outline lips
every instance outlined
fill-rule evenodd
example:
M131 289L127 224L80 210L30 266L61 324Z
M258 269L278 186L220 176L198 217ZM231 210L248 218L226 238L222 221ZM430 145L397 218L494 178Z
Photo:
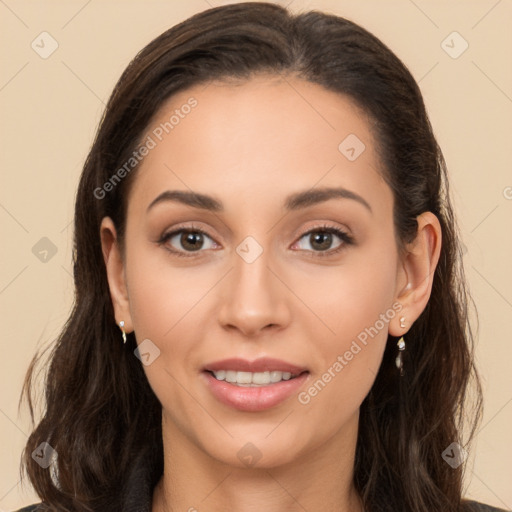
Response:
M212 373L204 371L201 376L205 379L205 385L215 399L220 403L230 408L245 412L259 412L267 410L277 406L293 396L296 396L309 378L310 374L305 372L295 378L285 381L263 386L249 387L235 385L224 381L220 381L215 378Z
M253 373L269 371L267 372L279 371L285 373L289 373L293 375L298 375L308 370L307 368L298 366L281 360L269 358L260 358L253 361L249 361L238 358L232 358L210 363L204 366L204 371L210 372L223 370L230 371L250 372Z
M261 358L254 361L249 361L241 359L228 359L207 364L204 368L202 374L204 376L206 385L214 397L223 404L241 411L250 412L263 411L276 406L298 392L309 377L309 371L305 368L280 360L268 358ZM246 384L246 379L252 374L253 379L270 375L276 378L280 377L279 381L271 382L266 379L256 385L253 380L251 384ZM238 376L228 380L229 374ZM218 375L222 376L226 375L225 379L218 379Z

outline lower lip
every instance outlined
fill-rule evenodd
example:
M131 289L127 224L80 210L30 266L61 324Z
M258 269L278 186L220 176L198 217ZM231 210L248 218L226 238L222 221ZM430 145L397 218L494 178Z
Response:
M210 372L203 372L210 390L217 399L224 404L242 411L253 412L263 411L276 406L297 392L307 379L310 373L305 372L295 378L288 380L263 386L251 387L239 386L223 381L216 379Z

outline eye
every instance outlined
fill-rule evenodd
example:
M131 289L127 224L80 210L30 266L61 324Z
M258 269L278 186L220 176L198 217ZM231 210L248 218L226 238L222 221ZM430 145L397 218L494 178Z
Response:
M179 256L188 256L188 253L201 252L201 249L211 249L219 246L202 230L192 226L187 228L176 229L171 232L163 234L158 243L162 245L165 244L169 251Z
M321 257L335 254L342 250L345 246L353 244L353 238L346 232L336 227L330 226L320 226L308 231L302 235L300 239L295 245L299 245L299 249L313 252L315 256L319 256ZM336 237L339 240L333 249L333 243L336 243ZM304 243L300 246L301 242L304 238Z

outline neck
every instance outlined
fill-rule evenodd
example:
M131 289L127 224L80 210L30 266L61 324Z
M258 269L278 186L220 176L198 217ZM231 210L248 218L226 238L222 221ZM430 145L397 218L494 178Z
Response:
M258 512L263 509L267 512L295 511L322 512L363 512L362 504L353 484L353 473L358 421L357 414L343 428L325 443L306 452L288 464L257 468L236 467L215 459L201 450L168 421L163 420L164 462L164 473L154 491L152 512L202 511L221 512L228 510L235 512Z

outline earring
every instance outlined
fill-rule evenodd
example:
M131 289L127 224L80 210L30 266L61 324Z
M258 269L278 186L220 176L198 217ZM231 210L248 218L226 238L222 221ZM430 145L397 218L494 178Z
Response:
M400 326L401 328L405 328L405 317L401 317L400 320Z
M126 344L127 338L126 339L126 334L124 328L125 323L124 321L120 321L119 323L120 329L121 327L123 343Z
M400 372L400 376L403 376L404 373L403 366L402 352L405 350L405 342L403 336L398 340L397 344L398 350L398 354L395 361L396 366L399 370Z

